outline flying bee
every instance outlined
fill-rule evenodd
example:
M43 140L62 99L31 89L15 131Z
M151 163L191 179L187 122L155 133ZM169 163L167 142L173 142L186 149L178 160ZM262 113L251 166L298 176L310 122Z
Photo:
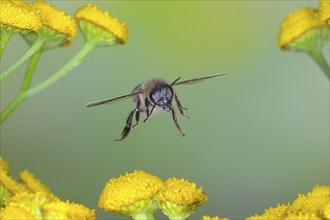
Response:
M146 114L146 119L145 117L144 122L146 122L150 116L154 113L161 111L165 111L170 112L171 110L173 120L176 128L182 136L185 136L180 127L177 121L176 113L173 107L173 100L175 100L178 109L180 113L184 118L190 118L183 113L188 109L183 107L176 94L173 88L173 86L183 85L202 82L204 80L224 75L226 74L218 74L181 81L179 81L181 77L178 78L171 83L170 84L163 79L155 78L144 82L138 85L133 89L132 93L126 95L120 96L114 98L94 101L86 104L87 107L91 107L106 104L112 103L129 98L133 98L133 100L136 106L130 113L126 121L126 124L121 134L121 138L114 141L120 141L127 137L131 129L138 125L140 120L140 114L141 112ZM135 124L132 126L134 115L135 113Z

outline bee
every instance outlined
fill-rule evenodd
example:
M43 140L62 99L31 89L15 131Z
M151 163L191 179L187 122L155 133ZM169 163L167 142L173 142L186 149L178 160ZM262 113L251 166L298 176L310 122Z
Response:
M150 80L144 82L136 86L130 94L120 96L113 98L94 101L86 104L87 107L91 107L106 104L112 103L130 98L132 98L136 106L130 113L126 120L126 124L121 134L120 138L114 141L121 141L127 137L131 129L138 125L140 121L140 113L146 113L146 118L144 119L144 123L148 120L150 116L154 113L162 111L171 112L174 123L176 128L181 135L185 136L180 127L177 121L176 113L173 107L173 100L175 100L178 109L180 114L185 118L189 118L189 116L185 115L184 111L187 111L187 108L183 107L178 97L173 88L173 86L184 85L202 82L202 81L216 77L226 75L223 73L181 81L180 82L181 77L178 78L171 83L159 78L154 78ZM133 120L135 114L135 124L132 126Z

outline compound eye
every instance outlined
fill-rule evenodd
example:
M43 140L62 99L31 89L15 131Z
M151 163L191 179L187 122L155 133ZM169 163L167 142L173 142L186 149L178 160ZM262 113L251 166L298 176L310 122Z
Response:
M171 90L172 89L168 88L166 90L166 95L165 96L167 100L172 100L173 95Z

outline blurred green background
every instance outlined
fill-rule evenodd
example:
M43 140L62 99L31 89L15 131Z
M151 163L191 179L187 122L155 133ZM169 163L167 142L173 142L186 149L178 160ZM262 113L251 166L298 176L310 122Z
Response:
M262 212L264 208L291 201L300 193L307 193L315 185L329 185L329 82L319 68L306 54L280 51L276 42L281 20L292 11L304 6L319 7L317 1L102 1L92 2L101 9L107 11L127 24L129 31L129 39L126 45L98 48L84 62L56 84L28 100L1 125L1 155L10 163L13 176L17 178L20 171L27 169L34 173L60 197L95 208L101 191L109 179L136 169L142 169L165 179L171 177L185 178L203 187L210 200L188 219L197 219L206 214L224 216L236 219ZM103 98L109 98L128 93L140 82L155 77L162 77L170 82L180 76L186 79L224 72L225 76L194 85L177 87L176 91L183 105L188 108L189 121L178 115L178 121L187 137L182 138L175 129L170 114L162 113L150 118L146 124L141 123L124 142L112 142L121 134L128 112L135 107L130 100L95 108L85 108L87 102ZM70 47L46 51L42 56L32 84L40 82L48 77L67 62L81 47L84 41L80 32ZM26 64L1 83L1 110L13 99L18 90L25 71ZM29 47L20 36L16 35L11 39L1 62L2 69L7 68ZM72 15L76 9L89 1L47 1L55 6ZM123 219L127 217L104 212L98 209L97 218ZM329 61L329 48L324 48L325 55Z

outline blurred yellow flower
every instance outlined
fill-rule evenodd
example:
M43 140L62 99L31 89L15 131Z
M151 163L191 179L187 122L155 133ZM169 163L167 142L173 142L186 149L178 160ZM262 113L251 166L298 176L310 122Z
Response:
M278 45L281 49L286 50L305 52L317 63L322 70L326 77L330 80L330 68L328 62L322 53L322 47L329 41L330 37L330 26L320 19L320 15L318 10L312 8L306 7L294 11L287 16L282 22L280 30L278 37ZM320 7L327 7L330 5L327 3L320 2Z
M135 216L141 213L145 213L152 218L154 211L157 207L154 201L154 196L163 186L163 180L158 177L140 170L137 170L131 173L127 173L123 176L116 178L110 179L103 190L100 196L99 201L99 207L107 211L112 211L124 215Z
M283 219L283 217L285 214L288 207L287 205L279 204L278 205L276 208L270 208L266 209L264 213L261 215L254 215L247 218L245 219L248 220L264 220L279 219Z
M35 8L31 6L31 4L22 0L1 0L0 3L1 12L0 15L0 27L11 28L14 30L21 30L36 31L40 29L42 25L41 21L40 16Z
M321 218L326 219L330 219L330 198L328 198L328 201L318 209L318 214Z
M79 219L84 220L91 220L95 219L96 212L84 206L79 204L71 203L68 201L65 202L61 201L56 202L47 203L41 207L41 211L43 218L43 219L50 220L61 220L65 219L70 220L75 220Z
M29 190L33 192L42 192L48 194L53 194L51 190L46 186L38 179L36 179L32 173L27 170L25 170L20 173L20 178L23 184L26 185ZM53 196L55 196L54 194Z
M10 167L8 163L4 158L0 156L0 169L1 169L6 172L9 173L10 169Z
M321 21L328 22L326 23L330 24L330 0L320 0L320 4L319 11Z
M308 220L317 219L330 219L330 186L315 186L312 191L306 195L298 195L298 198L291 204L283 205L279 205L275 208L266 209L264 214L260 215L256 215L248 217L247 220L255 220L288 219L302 220L304 219Z
M191 183L184 179L171 178L167 180L166 179L164 187L156 194L156 200L159 208L162 210L164 214L168 216L172 219L184 219L196 211L201 205L207 201L208 197L204 193L202 188L197 188L195 183Z
M20 192L30 192L30 190L24 185L19 183L14 179L10 176L9 176L7 172L2 169L0 169L0 185L2 186L12 194L14 194Z
M330 187L328 186L315 186L312 191L305 196L306 195L298 195L298 197L289 207L286 212L289 214L294 213L303 213L301 214L311 213L317 215L319 211L320 208L329 201L330 197Z
M59 199L50 194L39 192L35 193L21 192L22 193L18 193L13 196L6 199L5 202L6 207L13 203L16 204L23 206L30 210L35 216L40 217L41 217L40 208L43 205L51 202L58 201L59 201Z
M285 49L288 45L292 43L297 39L307 32L316 28L320 28L324 26L324 23L319 19L318 14L318 10L311 8L306 7L308 8L302 8L294 11L287 16L282 22L280 30L278 37L278 44L281 49Z
M63 34L65 37L63 44L69 44L75 36L77 31L77 26L75 20L64 12L43 1L44 0L35 0L37 1L33 3L33 5L38 11L41 17L42 22L44 25L57 33Z
M124 43L126 42L128 37L127 28L125 24L126 23L120 22L117 18L113 18L108 12L104 12L100 10L95 6L90 4L86 4L88 5L83 6L75 12L75 16L78 21L84 21L92 24L115 36L115 39L116 37L118 43Z
M48 187L44 185L41 181L35 178L33 174L26 170L20 173L20 178L23 183L18 183L5 171L0 166L0 206L5 207L0 210L0 220L15 219L15 220L22 219L34 220L35 219L52 220L56 219L61 220L66 219L70 220L79 219L90 220L95 219L96 212L82 205L68 202L69 201L64 202L54 195Z
M11 205L4 207L6 208L1 208L0 213L0 219L3 220L41 220L35 216L29 209L21 205L13 203L9 204Z
M200 220L231 220L228 218L221 218L217 216L212 217L206 215L202 216L202 219Z

